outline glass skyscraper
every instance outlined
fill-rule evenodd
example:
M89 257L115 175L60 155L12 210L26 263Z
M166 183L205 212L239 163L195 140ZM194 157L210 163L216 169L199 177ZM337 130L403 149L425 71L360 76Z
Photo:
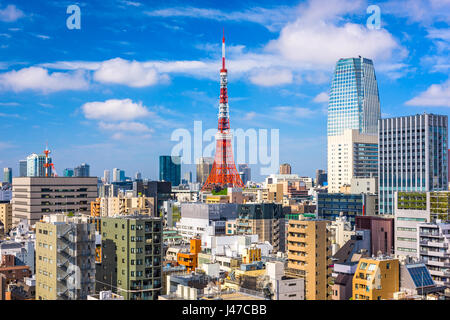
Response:
M20 160L19 163L19 177L26 177L27 175L27 160Z
M11 184L12 182L12 168L4 168L4 173L3 182L5 182Z
M45 175L45 169L44 165L46 161L45 155L38 155L33 153L27 157L27 176L30 177L44 177ZM50 166L48 169L48 176L50 177L52 174L52 169ZM50 156L48 159L48 163L52 163L52 159Z
M74 175L74 170L70 168L66 168L65 170L64 168L63 175L65 177L73 177Z
M379 123L379 170L378 174L379 188L379 214L394 214L394 192L402 192L434 191L447 190L448 186L448 119L446 115L425 114L419 115L382 119Z
M377 84L374 67L371 60L361 57L356 58L351 58L341 59L337 62L329 97L328 118L327 132L329 136L341 135L345 129L357 129L362 134L367 134L376 135L378 120L380 117L380 104Z
M159 168L159 181L167 181L171 182L172 186L176 186L180 185L181 181L181 157L177 156L159 156L160 163Z
M84 163L82 163L82 164L74 168L74 176L77 177L89 177L90 175L90 167L88 164Z

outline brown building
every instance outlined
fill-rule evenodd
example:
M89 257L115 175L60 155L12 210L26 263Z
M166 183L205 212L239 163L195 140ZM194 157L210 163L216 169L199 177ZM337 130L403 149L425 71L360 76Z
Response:
M6 300L6 286L7 288L6 281L6 276L0 273L0 301L2 300Z
M3 274L6 278L5 280L6 284L20 280L22 280L26 277L31 277L31 271L29 266L15 266L15 257L12 255L4 255L1 262L0 267L0 274Z
M331 299L331 289L328 284L331 280L331 243L330 238L331 234L327 229L327 224L330 222L326 220L310 219L312 220L289 220L288 229L287 247L288 259L288 273L294 274L305 278L305 296L306 300L326 300Z
M26 281L20 281L20 280L15 283L9 285L8 290L6 294L6 300L35 300L35 284L33 283L33 279L29 278L28 278L24 280Z
M249 234L257 234L260 242L268 241L273 247L273 252L285 252L285 223L282 204L272 203L259 203L257 204L246 204L238 205L238 216L236 220L236 234L240 235Z
M290 164L284 163L286 164L281 164L280 167L280 174L291 174L291 168Z
M394 217L370 216L355 216L355 226L356 230L370 230L371 234L371 253L377 256L380 250L383 255L390 255L394 253Z

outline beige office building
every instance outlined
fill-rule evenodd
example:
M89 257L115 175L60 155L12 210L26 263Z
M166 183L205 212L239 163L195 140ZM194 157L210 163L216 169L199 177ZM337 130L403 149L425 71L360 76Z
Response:
M112 217L116 215L128 215L137 214L153 216L154 206L154 198L152 197L141 196L137 197L128 197L118 196L116 197L106 197L98 198L93 201L93 205L91 205L91 215L105 217Z
M199 183L202 185L205 183L212 169L214 161L214 158L210 157L201 157L197 159L196 169L197 179L197 183Z
M90 217L83 215L69 217L64 214L53 214L48 216L44 216L41 222L36 222L36 300L85 300L87 296L95 293L95 228L94 224L90 223Z
M305 296L306 300L326 300L331 299L331 289L328 284L331 279L331 240L330 242L331 233L327 230L327 226L330 222L326 220L311 219L313 220L289 220L288 227L287 247L288 259L288 273L294 275L305 278Z
M0 221L3 225L5 234L9 232L9 231L12 227L12 204L8 201L4 201L6 202L0 202Z
M96 199L97 195L97 177L19 177L13 179L12 209L13 215L13 225L17 225L22 219L26 219L30 225L35 224L44 215L67 212L86 214L90 215L90 203Z
M328 193L339 193L341 186L347 185L351 186L352 178L368 178L377 176L378 172L378 135L360 134L358 130L346 129L342 135L328 136Z

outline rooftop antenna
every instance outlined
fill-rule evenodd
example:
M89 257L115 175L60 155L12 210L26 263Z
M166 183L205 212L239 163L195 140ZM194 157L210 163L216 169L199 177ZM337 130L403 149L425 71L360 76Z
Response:
M49 162L49 155L51 152L48 148L48 140L46 143L46 147L44 151L45 158L45 162L43 166L44 166L45 170L45 177L47 177L49 176L48 172L50 166L52 168L54 172L53 171L53 176L57 177L57 174L53 163Z

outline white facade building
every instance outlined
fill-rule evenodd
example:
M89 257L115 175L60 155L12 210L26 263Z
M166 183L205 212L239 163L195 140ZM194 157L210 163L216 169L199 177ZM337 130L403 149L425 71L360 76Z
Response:
M328 193L339 193L341 185L351 185L352 178L360 177L361 178L368 178L377 175L378 170L377 166L378 148L378 139L377 135L360 134L358 130L347 129L340 135L328 136Z

